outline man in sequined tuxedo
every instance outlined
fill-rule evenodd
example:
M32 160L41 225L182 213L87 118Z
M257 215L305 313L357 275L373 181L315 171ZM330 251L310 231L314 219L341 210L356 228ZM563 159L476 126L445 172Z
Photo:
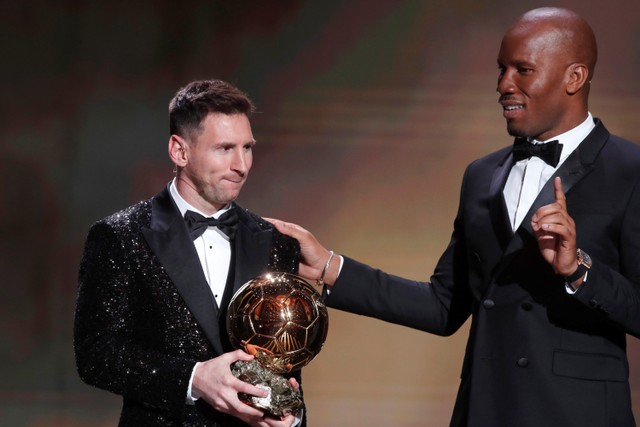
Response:
M247 281L268 271L297 272L299 247L295 240L281 234L269 223L234 203L247 177L252 164L253 136L248 118L254 107L248 97L234 86L220 80L195 81L178 91L169 106L170 134L168 153L175 166L176 178L157 195L97 222L89 232L80 268L74 339L77 368L82 379L87 383L121 395L124 401L119 426L259 426L286 427L302 423L301 414L287 416L280 420L263 416L262 412L240 402L238 392L265 397L266 391L237 379L231 374L230 365L237 360L251 360L252 356L230 347L225 327L225 311L234 292ZM203 217L218 218L225 225L208 225Z

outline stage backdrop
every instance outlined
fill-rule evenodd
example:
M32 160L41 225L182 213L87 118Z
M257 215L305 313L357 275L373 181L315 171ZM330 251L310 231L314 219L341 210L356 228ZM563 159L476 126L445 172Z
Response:
M260 214L300 223L314 232L330 248L405 277L427 280L449 239L463 170L471 160L510 143L495 93L497 72L496 57L502 33L513 19L530 8L551 4L573 8L591 21L600 42L600 59L593 84L591 110L614 132L640 143L640 2L632 0L572 0L558 1L446 0L420 1L347 0L250 2L232 1L79 2L34 0L0 5L1 86L0 231L2 294L0 301L0 426L115 426L119 411L119 398L81 383L75 371L72 344L72 327L78 265L87 229L97 219L157 193L172 176L166 152L168 137L167 104L174 92L192 79L217 77L236 83L254 98L260 110L253 120L256 145L254 168L239 202ZM310 426L447 426L457 388L468 325L452 337L443 338L331 310L330 335L322 353L303 373ZM640 420L640 343L629 338L629 353L636 418Z

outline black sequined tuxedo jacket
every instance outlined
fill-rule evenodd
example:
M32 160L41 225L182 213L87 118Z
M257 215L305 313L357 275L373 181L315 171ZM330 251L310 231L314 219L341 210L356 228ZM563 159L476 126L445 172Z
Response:
M220 355L229 349L222 310L216 305L185 223L166 189L156 196L97 222L89 231L79 275L79 287L75 323L75 352L78 371L85 382L123 396L120 426L227 426L244 425L236 419L218 413L200 399L195 406L185 404L188 384L194 364ZM222 305L228 302L235 291L247 281L268 271L298 272L299 249L298 242L277 232L269 223L236 205L239 219L232 254L233 265Z
M610 135L601 122L596 121L596 127L563 164L554 175L562 178L569 213L576 223L578 246L593 257L593 265L586 282L574 296L566 293L563 281L542 258L528 220L513 234L511 230L502 192L513 161L510 146L473 163L466 169L451 241L438 263L429 283L405 280L347 259L327 301L328 306L374 317L441 335L452 335L471 315L472 319L461 376L461 380L451 425L489 427L552 427L557 426L622 427L635 426L631 408L626 351L626 334L640 336L640 146ZM527 217L554 200L552 177L540 193Z

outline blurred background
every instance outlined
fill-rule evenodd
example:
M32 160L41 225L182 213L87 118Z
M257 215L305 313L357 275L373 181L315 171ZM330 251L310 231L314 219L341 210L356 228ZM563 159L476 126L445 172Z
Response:
M257 213L296 222L312 230L326 246L396 274L425 281L449 240L463 170L471 160L509 144L496 95L496 57L502 34L512 20L528 9L549 4L575 9L591 23L599 40L600 58L592 88L591 110L612 132L640 143L640 2L633 0L502 1L445 0L201 1L33 1L1 3L0 10L1 93L0 218L0 272L3 296L0 300L0 426L115 426L119 415L120 398L81 383L75 371L72 342L77 270L87 230L98 219L157 193L173 176L166 152L168 137L167 104L178 88L195 79L218 77L236 84L254 99L260 111L251 120L257 144L253 170L238 202ZM324 349L303 374L310 426L447 426L458 384L468 325L452 337L443 338L332 310L329 336ZM629 337L629 354L636 419L640 420L640 342Z

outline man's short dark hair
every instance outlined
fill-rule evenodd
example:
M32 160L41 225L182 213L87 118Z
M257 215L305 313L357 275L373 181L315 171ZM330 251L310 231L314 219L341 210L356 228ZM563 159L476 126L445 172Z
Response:
M211 79L207 80L194 81L179 90L169 104L170 133L185 137L194 132L201 132L201 122L209 113L219 113L227 115L242 114L249 116L255 109L254 105L247 95L236 87L222 80Z

